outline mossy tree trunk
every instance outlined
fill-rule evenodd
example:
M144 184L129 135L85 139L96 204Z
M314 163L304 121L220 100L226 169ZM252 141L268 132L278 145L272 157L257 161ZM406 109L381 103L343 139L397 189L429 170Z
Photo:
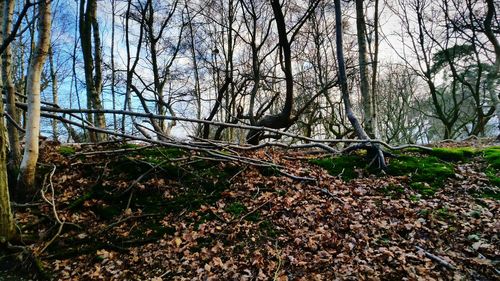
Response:
M6 151L7 141L5 123L5 119L0 116L0 243L3 243L10 240L14 236L15 232L13 214L10 205L10 200L8 184L7 169L7 158ZM5 6L4 1L0 1L0 23L4 23L3 19L4 13L3 13ZM3 99L0 99L0 115L3 116L4 108ZM3 43L3 28L0 28L0 44ZM0 82L0 86L3 86L1 80Z
M23 158L20 167L18 182L18 191L27 197L35 192L35 178L36 164L38 159L39 151L40 117L40 84L43 67L45 61L49 50L51 30L51 0L42 0L39 5L38 22L38 36L35 51L28 71L27 84L28 108L26 124L25 144Z

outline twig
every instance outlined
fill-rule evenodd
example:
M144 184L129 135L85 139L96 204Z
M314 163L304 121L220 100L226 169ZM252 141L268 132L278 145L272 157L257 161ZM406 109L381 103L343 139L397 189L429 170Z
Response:
M55 240L60 235L62 230L65 223L65 222L61 221L58 215L55 202L55 194L53 185L52 178L56 170L56 166L54 163L53 168L49 176L49 185L51 189L51 200L48 200L45 195L45 185L41 190L41 195L45 202L46 201L52 208L53 214L56 220L59 225L59 228L57 232L52 238L51 240L47 242L43 248L39 251L38 250L38 255L45 251Z
M265 202L260 205L240 218L239 221L240 222L248 216L252 214L261 208L272 200L274 198L270 198L272 199L269 199Z
M321 188L318 187L314 188L321 192L327 195L336 201L342 204L346 204L345 203L343 200L332 193L325 188Z
M108 225L107 227L100 231L98 232L100 233L104 232L112 228L117 225L129 220L134 219L146 217L150 217L161 216L161 214L143 214L141 215L130 216L123 218L122 218L115 222Z
M451 270L455 270L455 266L454 266L445 260L441 257L435 255L429 252L418 246L415 246L415 248L419 251L423 252L425 255L427 257L437 262L443 266Z
M112 150L98 151L82 152L76 153L70 157L73 157L71 158L82 155L85 156L103 154L111 154L122 153L126 152L142 150L148 148L152 146L141 146L143 147L131 148L118 149Z
M280 170L278 169L277 171L282 174L295 180L304 181L312 182L316 182L316 180L315 178L307 177L296 176L288 173L282 170Z

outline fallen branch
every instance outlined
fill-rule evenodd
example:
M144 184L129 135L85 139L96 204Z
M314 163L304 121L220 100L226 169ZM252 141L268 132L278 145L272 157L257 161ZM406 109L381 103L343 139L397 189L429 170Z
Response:
M353 143L378 144L383 146L391 150L399 150L407 148L417 148L423 150L431 150L432 148L419 145L407 144L408 145L393 146L381 140L373 139L316 139L296 134L286 132L271 128L259 126L254 126L242 124L237 124L199 119L183 117L159 115L150 113L135 112L131 111L106 109L102 110L90 109L67 109L52 107L42 106L41 111L57 113L83 113L92 114L96 113L113 114L125 115L163 120L178 121L213 125L252 130L265 131L289 137L293 139L297 139L313 143L304 145L316 146L320 143ZM51 114L47 115L41 114L45 117L58 119L62 122L65 122L59 116ZM26 103L17 102L16 104L19 108L26 109L27 107ZM91 126L83 124L72 124L81 127L91 127ZM156 141L147 138L140 138L144 141L147 142ZM102 133L111 133L110 131L103 129Z
M424 253L426 257L427 257L432 260L439 263L441 265L451 270L455 270L455 266L454 266L445 260L441 257L435 255L429 252L418 246L415 246L415 248L419 251Z

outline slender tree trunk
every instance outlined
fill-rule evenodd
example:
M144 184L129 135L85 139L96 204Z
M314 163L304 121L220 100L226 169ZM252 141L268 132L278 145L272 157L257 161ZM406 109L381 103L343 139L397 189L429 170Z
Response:
M81 0L80 5L80 17L79 22L81 42L82 52L84 60L84 65L85 79L87 91L87 103L89 108L98 109L103 109L101 100L102 84L102 52L100 42L100 33L96 15L97 13L97 4L96 0ZM104 114L96 114L92 117L88 116L89 122L93 122L97 127L104 128L106 127L105 117ZM91 141L102 141L107 137L103 134L90 133Z
M359 122L352 109L347 81L346 70L343 48L343 35L342 16L340 0L334 0L335 9L336 25L336 34L337 56L338 65L339 73L339 82L342 94L342 98L344 103L345 111L348 119L353 127L355 132L359 138L365 140L369 140L370 138L363 128ZM374 152L374 156L377 157L379 167L382 168L386 167L385 161L382 150L377 146L373 144Z
M278 31L279 43L279 48L281 52L280 57L283 71L285 76L286 90L284 106L279 114L266 116L257 122L255 125L278 129L288 127L291 122L290 118L292 110L294 98L294 81L291 59L291 48L289 39L287 33L284 15L279 0L271 0L271 4L275 18L277 31ZM262 132L257 130L250 130L246 137L248 144L258 144L262 135Z
M112 8L111 39L111 73L112 71L111 78L111 86L112 106L113 110L116 110L116 98L115 85L116 81L115 66L114 54L115 36L115 19L116 7L115 0L111 1ZM116 114L113 114L113 129L118 132L118 127L117 116Z
M11 209L8 182L7 167L7 156L6 151L7 143L5 123L5 119L3 117L4 110L3 99L0 99L0 123L0 245L10 240L15 234L15 228L12 210ZM4 9L7 10L10 8L4 6L4 2L0 1L0 22L5 25L4 18ZM4 28L0 28L0 44L3 44ZM2 81L0 81L0 86L3 86Z
M375 132L374 127L375 123L373 119L373 109L372 100L369 82L369 78L367 68L367 59L366 34L366 26L364 17L364 13L363 0L356 0L356 19L357 31L358 51L358 55L360 78L360 88L362 100L364 127L368 135L373 138L375 136Z
M371 101L372 99L372 116L374 135L375 138L379 137L378 129L379 125L377 118L378 112L377 104L378 106L377 97L377 83L378 65L379 43L379 0L375 0L374 15L374 46L372 66Z
M23 158L20 167L20 171L18 179L18 188L21 193L28 196L34 193L35 189L35 174L39 151L40 113L40 83L43 66L49 50L51 30L51 0L42 0L39 5L38 34L37 42L33 57L28 72L27 83L28 105L26 127L25 144Z
M200 83L200 79L198 65L198 60L196 55L195 44L195 39L193 27L193 20L190 15L189 5L186 5L186 12L189 19L188 26L189 30L190 42L190 50L192 58L195 82L194 87L194 92L196 100L197 111L196 112L197 119L201 119L202 111L201 94ZM202 137L202 126L198 124L196 131L197 137Z
M12 64L12 52L10 44L9 44L2 55L3 59L3 69L2 76L4 87L6 91L6 110L15 122L19 124L19 114L15 104L16 100L15 91L15 86L13 81ZM9 122L7 125L9 139L10 157L8 166L10 177L16 179L18 167L21 159L21 149L18 130L14 125ZM12 20L15 3L15 0L7 0L3 11L3 34L8 34L12 27Z
M495 54L495 67L491 76L493 81L497 81L498 76L500 72L500 44L497 37L494 33L491 25L495 15L498 17L498 11L495 11L495 5L494 0L485 0L487 4L487 13L484 21L484 25L485 33L490 42L493 46ZM498 91L490 91L492 103L495 108L495 114L497 118L498 127L500 131L500 104L499 95ZM497 138L500 139L500 133Z
M58 104L58 84L56 71L54 65L53 59L54 53L52 47L50 47L49 52L49 59L50 75L52 83L52 94L53 102L54 104ZM51 126L52 124L53 141L57 141L59 137L59 134L57 120L53 119Z

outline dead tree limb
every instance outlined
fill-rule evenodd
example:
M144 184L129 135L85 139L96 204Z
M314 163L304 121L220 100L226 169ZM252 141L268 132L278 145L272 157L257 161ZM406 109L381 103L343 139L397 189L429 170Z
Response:
M84 109L68 109L42 106L41 111L45 112L74 114L75 113L91 113L100 112L110 114L128 115L138 117L181 121L195 123L207 124L219 126L224 126L243 129L265 131L304 141L315 143L316 147L321 148L327 148L322 146L321 147L316 144L321 143L327 143L331 144L342 143L359 143L369 145L379 144L391 150L400 150L408 148L416 148L427 151L433 150L432 148L419 145L408 144L397 146L393 146L381 140L375 139L316 139L271 128L241 124L237 124L183 117L158 115L150 113L135 112L131 111L104 109L106 110ZM144 140L142 141L154 143L156 141L146 138L137 139L139 138L131 135L131 139ZM52 114L46 114L44 117L61 119L60 116ZM16 103L16 106L26 110L26 103ZM90 128L91 126L79 124L72 122L72 125L80 127ZM116 133L104 129L105 132L116 135ZM251 149L253 147L258 148L258 146L247 146ZM269 144L261 144L265 146Z

